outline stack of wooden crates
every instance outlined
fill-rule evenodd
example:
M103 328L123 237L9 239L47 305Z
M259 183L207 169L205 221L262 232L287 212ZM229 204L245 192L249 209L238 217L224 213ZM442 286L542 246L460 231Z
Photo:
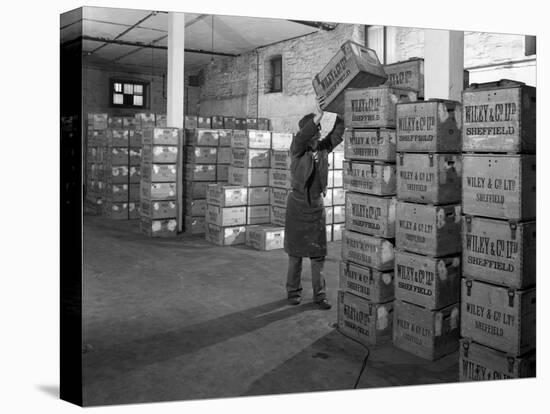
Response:
M156 128L144 128L142 139L141 186L141 231L152 237L171 237L176 236L178 228L179 207L180 203L177 182L180 178L178 171L182 131L177 128Z
M378 345L391 341L394 292L394 252L396 195L396 172L395 105L402 100L416 100L416 94L412 91L383 86L363 89L346 89L345 94L345 124L343 178L345 192L345 228L342 238L342 260L340 268L340 290L338 294L338 326L340 330L367 345Z
M460 112L461 106L459 102L443 100L429 100L398 104L396 112L397 120L397 179L395 295L393 344L397 347L429 360L435 360L458 350L459 326L461 227L461 184L462 180Z
M536 318L536 170L536 89L518 82L503 80L496 82L472 86L463 92L463 211L463 268L461 314L460 381L515 378L535 376Z

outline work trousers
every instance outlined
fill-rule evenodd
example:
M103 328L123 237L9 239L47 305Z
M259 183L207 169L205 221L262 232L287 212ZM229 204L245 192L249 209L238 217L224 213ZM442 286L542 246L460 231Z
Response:
M302 261L302 257L300 257L289 255L288 271L287 276L286 290L289 298L296 297L301 297L302 289L301 283ZM323 271L325 261L325 256L319 257L310 257L312 279L313 295L314 301L318 302L326 298L326 289Z

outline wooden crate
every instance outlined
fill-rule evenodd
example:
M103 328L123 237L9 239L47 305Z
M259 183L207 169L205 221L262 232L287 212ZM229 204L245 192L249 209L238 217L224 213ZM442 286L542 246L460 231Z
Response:
M178 146L181 132L178 128L149 128L143 129L142 138L142 145L155 145Z
M110 219L117 220L126 220L129 218L128 213L128 202L120 202L104 201L102 205L103 207L103 212L104 216Z
M185 226L184 224L185 233L196 235L195 234L205 234L205 217L195 217L186 215L184 219Z
M271 221L271 205L258 205L254 206L246 206L246 224L248 225L265 224L269 224Z
M248 187L247 205L251 206L266 205L270 205L270 187L266 186L260 187Z
M186 198L184 201L184 214L189 216L196 217L206 217L207 201L206 199L196 200Z
M139 166L130 166L128 169L128 175L129 183L132 184L139 184L141 180L141 167ZM167 165L169 164L164 164Z
M365 234L387 238L395 238L395 225L396 197L382 197L366 195L357 193L346 192L346 228L350 230Z
M533 351L524 356L520 357L511 356L503 352L484 346L463 338L460 342L459 377L460 382L478 381L499 380L536 377L536 353Z
M455 101L432 99L433 100L397 104L396 111L397 124L396 128L397 142L397 152L431 152L457 153L462 151L461 137L461 104Z
M140 191L141 199L152 200L159 200L174 199L176 196L176 183L154 183L142 181L140 186L141 190Z
M278 227L262 225L257 225L253 226L247 226L245 244L248 246L261 251L267 251L284 248L284 227Z
M341 241L342 239L342 233L345 227L345 223L334 223L332 226L332 241Z
M272 150L270 158L270 168L274 169L278 169L289 170L291 166L291 158L290 151L282 150Z
M350 262L340 261L340 281L339 286L341 290L363 298L373 303L385 303L394 300L394 271L385 272L381 272L373 268L360 266Z
M354 232L346 228L342 234L342 260L349 261L364 266L371 267L381 271L393 270L394 266L394 246L390 241L382 238L376 237Z
M229 172L229 168L230 166L226 164L218 164L216 170L216 182L227 183L228 181Z
M257 118L247 118L246 121L246 128L250 130L258 130L258 122Z
M228 180L229 184L243 186L269 186L269 168L241 168L230 166L228 169Z
M217 177L216 173L217 167L216 165L206 164L187 164L185 167L185 180L189 182L196 181L202 181L215 182L217 181Z
M165 128L167 127L167 115L163 114L155 114L155 123L156 127Z
M399 153L397 165L397 196L399 200L421 203L438 204L448 204L460 202L462 198L462 184L463 166L461 154L433 154Z
M223 121L224 125L223 128L232 130L235 129L236 129L235 122L236 117L224 117Z
M153 219L158 219L177 218L177 204L175 200L157 200L153 201L147 200L141 200L141 215Z
M417 305L430 310L437 310L456 303L460 301L460 255L450 256L442 258L436 258L429 256L424 256L396 249L395 254L395 295L396 299Z
M417 91L419 98L424 98L424 60L420 58L411 58L410 60L383 65L383 68L387 75L388 79L385 84L391 86L411 89Z
M142 150L142 160L147 163L169 163L176 164L178 157L178 146L154 145L144 144Z
M206 146L217 147L219 142L219 130L208 129L200 128L195 129L185 129L185 146Z
M196 129L198 126L198 117L194 115L185 115L184 120L184 128L187 129Z
M436 311L430 310L398 300L394 301L393 342L394 346L425 359L433 361L457 351L459 347L459 304L454 304Z
M536 219L536 155L499 155L463 154L463 166L464 170L462 182L464 214L475 215L501 219L520 220Z
M232 166L240 168L270 168L270 149L259 149L237 148L232 148L231 163Z
M246 226L241 226L221 227L211 223L206 222L205 227L205 236L206 240L217 245L224 246L243 245L245 243Z
M385 65L383 67L388 77L386 84L390 86L406 88L410 88L418 92L418 98L424 98L424 59L415 57L408 59L408 60ZM469 84L469 71L464 70L463 77L463 87L467 88Z
M218 165L223 164L223 165L227 165L231 164L232 151L233 149L229 147L221 147L221 146L217 148L217 158L216 162Z
M271 137L271 150L284 151L289 150L292 142L293 137L293 133L280 133L272 132Z
M290 170L288 170L269 168L269 180L268 184L270 187L287 189L291 189L291 174Z
M109 183L104 189L104 198L113 202L125 202L129 201L129 191L128 184L115 184Z
M135 116L124 116L126 117L122 117L122 128L126 129L131 130L139 129L141 125L140 124L139 119L136 119Z
M505 221L465 215L463 219L463 228L462 232L463 238L463 271L465 276L490 283L517 289L522 289L535 285L536 281L536 221L519 223L512 221Z
M233 131L229 129L219 129L218 132L218 146L221 147L230 147L231 145L232 138L233 134Z
M104 130L108 128L108 114L106 113L88 113L87 121L87 125L89 129L98 130Z
M374 161L395 162L395 129L347 129L344 133L344 157L349 160L362 161Z
M112 166L110 167L106 167L104 171L105 182L112 184L129 184L129 166Z
M462 278L462 304L461 335L478 343L509 354L515 356L520 356L536 348L536 288L521 290L516 290L484 283L472 279Z
M140 127L142 129L150 128L154 128L156 125L156 117L154 113L138 113L134 115L139 119Z
M391 341L392 331L392 314L394 311L392 302L382 303L373 303L368 301L363 298L344 291L338 291L338 330L347 335L352 337L361 343L368 346L373 346L384 345Z
M212 126L211 117L199 116L198 115L197 122L197 128L203 128L208 129L212 128Z
M343 187L332 188L333 197L332 202L333 200L333 205L337 206L341 205L345 205L345 196L346 192Z
M349 88L345 90L345 106L344 121L347 128L396 128L396 103L416 102L417 97L417 93L411 90L395 88L384 85L383 86L373 87L362 89L351 89Z
M234 130L246 130L246 118L234 118ZM224 128L228 128L227 126Z
M121 129L107 129L105 132L105 145L113 147L129 147L129 131Z
M196 146L192 147L187 147L185 150L185 162L192 164L216 164L218 160L218 148L214 147L203 147Z
M141 175L143 180L147 182L175 182L177 179L177 168L176 164L160 164L148 162L143 161L141 167Z
M186 180L184 183L184 187L183 189L186 199L206 199L206 193L207 187L211 182L191 181Z
M343 205L339 205L337 206L333 206L333 223L335 224L344 223L346 219L346 207Z
M523 84L525 83L503 79L499 81L472 85L462 92L463 106L463 152L535 152L536 148L536 88Z
M266 131L270 130L270 120L267 118L257 118L257 129L261 131Z
M129 150L129 161L130 165L134 165L137 166L141 164L142 156L142 149L138 147L130 147Z
M140 183L134 183L129 185L128 188L128 195L129 201L134 202L138 202L140 201L141 187L141 180Z
M286 218L286 208L274 206L272 204L271 209L271 224L284 227L285 226Z
M395 242L397 248L421 254L437 257L460 253L462 248L461 230L462 228L461 205L431 206L398 201L396 211L396 238Z
M137 202L129 202L128 205L128 219L131 220L136 220L140 219L141 215L141 204L138 200Z
M105 147L106 151L103 154L103 163L109 166L124 165L129 165L129 147L112 147L108 146L110 147ZM96 158L100 158L96 154Z
M389 164L374 162L343 161L343 186L345 190L367 194L378 195L382 196L389 195L394 195L396 192L396 168L394 164ZM338 172L334 169L334 173Z
M206 214L206 223L213 224L222 227L245 225L247 220L247 209L245 206L231 207L221 207L213 205L208 204Z
M106 130L90 130L90 128L87 132L87 145L90 146L101 146L106 145L107 141L106 134Z
M140 130L130 130L129 133L129 145L132 147L140 147L142 146L143 134L143 130L139 129Z
M211 128L214 129L223 129L224 127L224 120L223 116L212 116L211 119Z
M243 133L234 132L231 144L232 148L240 148L265 149L269 150L271 147L271 132L265 131L248 130Z
M286 208L287 204L287 199L289 194L291 190L282 188L270 187L270 203L272 206L283 207L281 208Z
M140 227L141 231L151 237L175 237L177 234L177 219L162 219L156 220L148 218L142 216L140 222Z
M325 98L325 104L324 111L333 112L343 115L345 110L344 107L344 91L348 88L362 88L376 86L380 85L387 80L387 76L384 72L375 51L352 41L346 41L321 72L316 75L313 80L313 87L317 96Z

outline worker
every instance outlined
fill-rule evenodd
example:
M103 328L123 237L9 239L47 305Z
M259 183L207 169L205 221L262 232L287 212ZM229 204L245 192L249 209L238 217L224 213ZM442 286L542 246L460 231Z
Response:
M288 196L286 213L284 246L289 260L286 286L288 302L293 305L300 305L302 294L301 278L302 264L302 258L310 257L313 291L313 299L320 309L326 310L332 308L327 298L323 271L327 249L326 230L326 216L323 199L326 194L329 168L328 155L335 147L341 143L344 130L343 118L337 116L332 130L325 138L320 139L321 127L320 123L323 116L324 98L316 98L316 112L304 116L299 122L299 131L293 139L290 147L291 159L291 185L292 189Z

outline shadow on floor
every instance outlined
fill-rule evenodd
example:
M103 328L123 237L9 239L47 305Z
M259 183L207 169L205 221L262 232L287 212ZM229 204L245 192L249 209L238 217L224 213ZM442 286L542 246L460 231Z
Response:
M233 313L211 320L188 326L179 330L168 331L163 333L149 336L131 342L119 343L109 348L96 348L83 355L85 381L87 385L100 381L118 376L124 373L152 364L169 360L189 353L193 353L201 349L262 328L267 325L305 311L318 310L317 306L313 303L304 304L299 306L289 306L286 300L279 300L270 303Z
M367 353L365 348L334 330L285 362L255 381L243 395L260 395L340 390L351 390L359 374L363 360ZM458 381L458 358L456 353L434 362L425 360L387 344L383 346L371 348L368 361L357 388L367 388L412 385L421 385L454 382Z
M45 394L50 396L58 400L60 396L60 392L59 385L55 384L56 385L38 385L36 388Z

